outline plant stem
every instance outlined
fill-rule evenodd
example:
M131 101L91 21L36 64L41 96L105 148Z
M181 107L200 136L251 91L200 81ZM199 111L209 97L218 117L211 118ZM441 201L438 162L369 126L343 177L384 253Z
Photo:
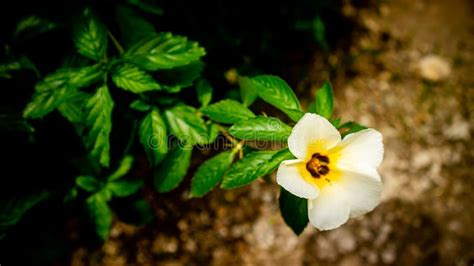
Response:
M115 47L116 47L120 54L123 54L124 53L124 49L123 48L114 36L110 31L111 30L107 30L107 32L113 43Z
M132 147L136 136L137 127L138 123L139 122L135 119L133 122L131 134L128 142L126 147L124 151L124 155L128 154Z
M231 142L233 146L235 146L239 145L239 142L233 137L228 133L226 128L218 124L216 124L219 129L220 132Z

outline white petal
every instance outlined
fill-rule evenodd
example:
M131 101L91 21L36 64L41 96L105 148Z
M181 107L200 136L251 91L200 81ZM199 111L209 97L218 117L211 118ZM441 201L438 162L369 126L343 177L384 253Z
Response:
M293 155L299 159L304 159L306 158L308 146L314 144L319 141L319 144L324 146L327 149L331 148L341 141L341 136L337 129L326 119L316 114L306 113L297 123L294 127L288 141L289 150L291 151Z
M336 184L326 185L320 192L319 197L308 202L308 210L309 220L311 224L320 230L330 230L338 227L347 222L350 212L350 207L345 196L343 189Z
M276 179L278 184L291 193L298 197L309 199L314 199L319 195L319 191L316 186L305 181L298 171L296 164L302 162L299 160L286 160L281 163L278 169Z
M340 157L337 164L340 168L362 167L377 168L380 164L382 162L384 150L381 133L373 129L366 129L346 136L339 145L340 149Z
M376 170L372 170L372 173L361 173L349 171L342 171L342 179L338 183L344 191L348 202L350 206L350 217L355 217L371 211L379 204L382 190L382 182Z

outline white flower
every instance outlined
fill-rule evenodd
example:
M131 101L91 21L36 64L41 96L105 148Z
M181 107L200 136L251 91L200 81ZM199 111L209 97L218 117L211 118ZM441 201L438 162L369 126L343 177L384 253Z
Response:
M329 121L319 115L307 113L298 122L293 129L288 141L289 150L297 159L284 161L280 164L277 174L277 183L291 193L299 197L308 199L308 213L310 224L321 230L328 230L336 228L347 222L350 217L355 217L371 211L379 204L382 187L382 182L377 170L382 160L384 152L381 133L373 129L367 129L348 135L342 140L339 132Z

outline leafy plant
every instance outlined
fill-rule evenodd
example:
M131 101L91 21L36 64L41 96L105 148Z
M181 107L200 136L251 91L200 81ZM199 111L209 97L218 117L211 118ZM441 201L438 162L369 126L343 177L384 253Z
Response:
M294 91L283 79L273 75L235 76L238 86L237 97L223 99L213 88L214 79L209 81L203 76L205 50L199 43L169 32L157 32L153 24L144 19L132 6L151 14L160 15L162 10L139 1L129 1L129 5L118 5L116 11L118 20L111 24L104 23L94 10L86 7L70 26L75 54L56 69L42 77L35 85L33 94L23 111L23 118L29 121L42 119L47 120L51 114L59 114L72 125L87 152L81 156L77 175L65 198L65 203L80 202L86 210L98 236L103 240L107 239L114 217L111 201L117 198L135 196L147 184L152 184L156 193L167 193L180 187L187 176L192 176L189 197L202 197L216 188L233 189L245 186L275 171L282 161L294 158L285 145L294 125L305 113ZM279 202L283 218L296 234L301 233L308 222L307 214L303 215L307 203L282 189ZM308 111L317 113L329 119L333 118L334 102L331 84L326 82L318 92ZM43 196L33 197L6 205L2 225L2 231L19 220L23 213L42 200ZM41 35L62 25L33 16L21 21L15 32L14 36L26 36L34 32ZM218 142L216 138L225 139L225 145L221 147L192 174L189 170L193 156L204 146ZM18 70L33 70L37 76L41 76L32 62L25 57L0 66L0 77L9 78ZM258 99L274 107L276 112L281 112L278 118L255 112L252 107ZM330 120L346 134L365 128L351 121L339 126L340 118ZM148 162L147 175L137 175L132 162L141 160L142 155ZM271 142L278 142L282 148L278 150L272 149ZM146 210L146 200L140 200L138 206ZM265 145L254 145L256 141ZM19 210L12 213L12 207ZM122 30L118 35L116 29Z

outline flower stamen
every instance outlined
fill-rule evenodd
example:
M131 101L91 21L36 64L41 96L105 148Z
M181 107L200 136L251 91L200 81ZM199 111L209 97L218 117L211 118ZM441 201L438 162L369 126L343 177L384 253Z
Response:
M319 153L314 153L309 161L307 162L306 167L307 171L311 174L311 176L315 178L319 178L323 175L327 175L328 174L330 170L328 166L329 162L329 158L326 156L322 155Z

